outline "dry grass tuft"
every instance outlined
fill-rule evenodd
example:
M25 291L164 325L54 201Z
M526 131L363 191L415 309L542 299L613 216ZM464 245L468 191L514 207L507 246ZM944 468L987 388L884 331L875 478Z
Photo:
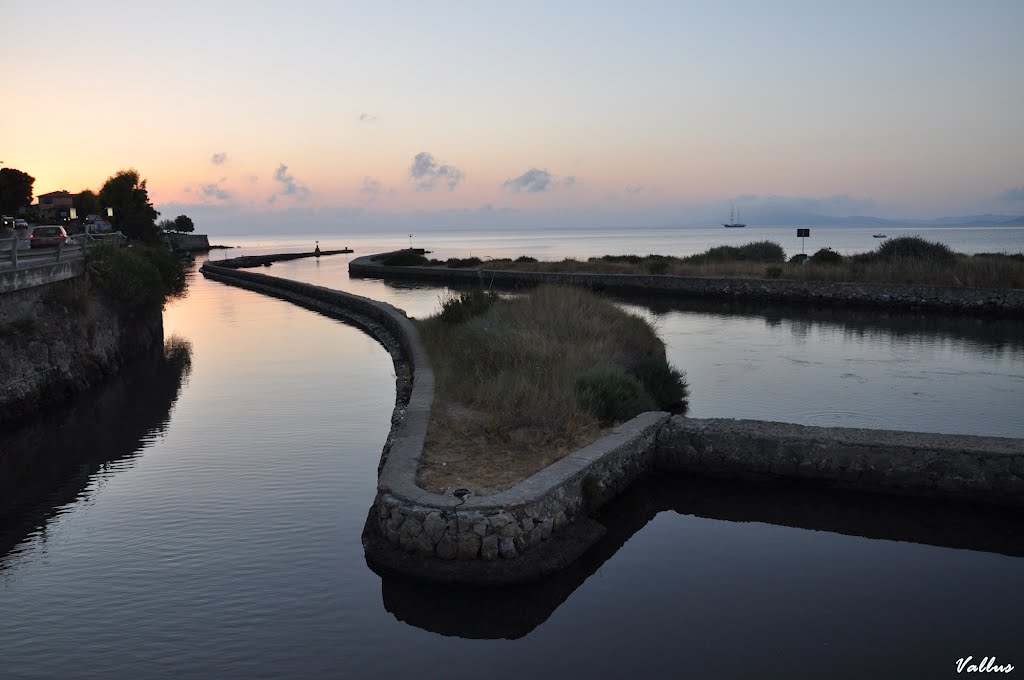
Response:
M541 286L524 295L499 300L478 315L458 323L446 323L437 316L418 322L435 371L437 393L419 476L421 486L439 492L448 487L467 487L481 494L503 489L599 437L602 430L597 420L580 405L576 387L580 375L598 365L617 365L628 371L648 360L665 360L664 346L649 324L588 291L579 288Z

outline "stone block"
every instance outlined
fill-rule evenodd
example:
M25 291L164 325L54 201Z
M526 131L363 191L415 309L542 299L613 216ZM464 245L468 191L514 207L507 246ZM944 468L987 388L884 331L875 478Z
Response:
M431 512L425 519L423 525L423 531L430 539L432 543L436 544L447 529L447 524L439 512Z
M472 560L477 558L480 550L481 541L479 537L472 533L467 533L459 535L457 555L458 559L463 560Z
M499 545L499 552L502 558L507 559L515 558L517 554L513 539L508 537L500 538Z
M508 514L506 513L500 513L489 518L491 525L495 530L499 530L510 523L515 520Z
M416 552L428 555L434 554L435 550L435 542L431 540L426 532L423 532L413 538L413 547Z
M439 540L436 547L436 553L440 558L448 560L455 559L458 551L458 544L451 533L447 532Z
M483 520L483 515L477 511L458 514L458 522L457 533L460 535L473 532L473 526Z
M488 523L485 521L474 524L472 532L478 536L483 537L487 535L488 531Z
M498 530L498 535L502 538L507 538L511 539L519 535L522 531L518 523L510 523Z
M567 517L563 511L559 511L554 515L553 522L553 530L557 530L562 528L568 521Z
M499 538L497 534L491 534L484 537L481 542L481 555L482 559L489 561L497 559L499 555Z

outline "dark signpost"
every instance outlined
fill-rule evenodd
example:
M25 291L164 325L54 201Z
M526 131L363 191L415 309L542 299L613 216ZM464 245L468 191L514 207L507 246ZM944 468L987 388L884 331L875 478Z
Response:
M804 239L810 236L810 228L797 228L797 236L802 239L802 253L800 254L806 255L806 252L803 239Z

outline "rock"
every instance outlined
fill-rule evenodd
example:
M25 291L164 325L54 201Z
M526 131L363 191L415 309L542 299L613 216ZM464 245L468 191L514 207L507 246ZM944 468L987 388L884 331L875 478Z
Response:
M469 560L476 559L480 549L481 541L479 537L472 533L460 534L458 544L457 557L461 560Z
M513 521L513 518L509 515L505 513L500 513L489 518L491 525L495 530L499 530Z
M499 555L499 537L494 533L483 538L481 542L481 558L488 561L496 560Z
M550 536L553 530L553 520L547 517L540 525L541 537L540 535L541 540L547 540Z
M477 522L473 527L473 533L481 537L487 535L488 529L488 524L485 522Z
M423 525L423 531L430 539L433 544L437 543L445 532L447 528L447 524L439 512L432 512L425 519Z
M429 555L434 554L435 542L431 540L426 531L413 538L413 548L419 553Z
M519 535L522 531L520 527L517 523L510 523L499 530L498 535L503 538L513 538Z
M527 518L522 520L521 524L523 532L528 533L533 530L534 524L533 519Z
M528 535L522 534L513 539L514 545L519 552L522 552L528 547L529 543L527 536Z
M460 535L473 532L473 526L483 520L482 514L478 512L471 512L458 515L458 528L457 533Z
M403 535L418 536L423 530L421 525L417 519L410 516L403 521L401 527L401 532Z
M455 559L458 549L457 543L451 533L446 532L439 540L436 547L436 553L440 558L448 560Z
M553 529L558 530L568 522L567 517L563 511L558 511L555 515L553 519Z
M509 559L516 557L517 552L514 546L514 542L512 538L505 537L500 539L499 544L499 551L502 558Z

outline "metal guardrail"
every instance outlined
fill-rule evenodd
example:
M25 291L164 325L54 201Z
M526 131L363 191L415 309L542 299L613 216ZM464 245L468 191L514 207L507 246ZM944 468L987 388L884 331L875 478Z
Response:
M20 269L82 257L87 249L99 245L110 245L123 246L127 244L127 239L120 231L107 234L78 234L68 237L66 241L59 244L52 249L29 250L27 238L12 237L0 240L0 268Z

